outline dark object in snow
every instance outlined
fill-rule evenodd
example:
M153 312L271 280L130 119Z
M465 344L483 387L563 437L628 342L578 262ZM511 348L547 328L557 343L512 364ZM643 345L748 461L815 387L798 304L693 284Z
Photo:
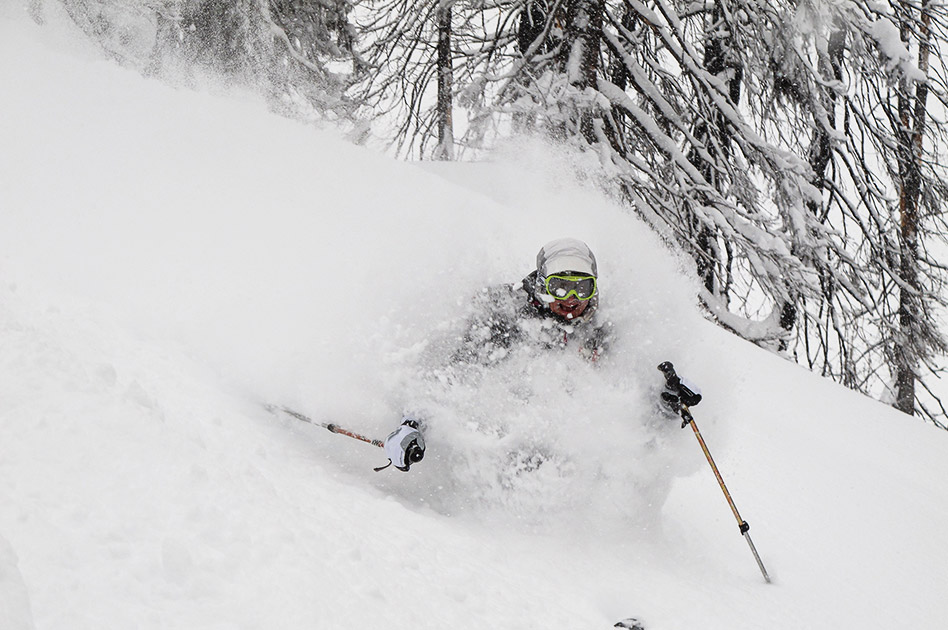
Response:
M702 399L701 393L696 391L696 387L683 381L676 373L671 362L665 361L657 367L664 375L666 380L665 389L661 395L662 402L671 411L676 414L681 413L683 420L682 429L689 422L690 414L687 408L697 405Z
M637 618L631 617L625 619L618 622L613 626L616 628L620 628L630 630L645 630L644 622Z

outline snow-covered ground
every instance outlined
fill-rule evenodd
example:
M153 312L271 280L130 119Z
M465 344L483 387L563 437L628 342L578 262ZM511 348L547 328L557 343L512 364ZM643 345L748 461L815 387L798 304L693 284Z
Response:
M396 162L270 114L252 97L179 91L120 69L61 25L35 26L17 4L0 8L0 622L1 630L416 628L593 629L634 614L655 630L943 628L948 617L948 434L829 383L712 327L699 316L687 270L634 216L570 182L574 165L531 143L502 150L490 164L421 166ZM599 257L603 311L621 334L610 355L594 368L570 357L522 353L464 383L438 377L439 361L462 326L471 296L486 285L520 280L542 243L564 235L585 239ZM765 584L691 430L656 420L652 406L658 362L668 358L705 391L695 416L775 583ZM378 438L394 427L404 409L423 408L430 416L428 457L408 473L371 470L386 462L379 449L263 410L272 401ZM517 461L539 452L545 464L516 474Z

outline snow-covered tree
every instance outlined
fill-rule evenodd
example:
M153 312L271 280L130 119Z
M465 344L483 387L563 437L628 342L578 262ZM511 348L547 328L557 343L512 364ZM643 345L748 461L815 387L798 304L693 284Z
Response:
M353 52L356 34L347 18L353 6L349 0L60 0L76 23L116 59L149 73L177 80L203 72L251 86L264 92L278 108L294 114L314 113L338 118L348 116L353 106L343 96L355 60Z
M919 411L933 419L946 410L933 407L923 379L946 344L937 324L944 270L928 248L948 234L940 208L948 193L942 160L946 147L945 99L948 90L941 53L948 23L944 7L929 0L707 0L362 0L116 0L61 0L77 23L120 60L147 58L150 71L159 72L169 60L211 67L227 76L249 78L291 111L299 101L320 112L347 116L356 108L381 122L401 154L452 160L457 150L474 152L511 133L539 133L596 159L583 175L596 180L692 258L701 283L700 299L710 318L752 342L783 353L852 388L887 399L906 412ZM135 15L155 17L151 41ZM461 139L453 131L458 113L468 117Z
M802 262L819 274L820 296L800 296L784 304L783 323L786 329L796 329L794 352L813 368L859 390L885 397L906 413L917 411L934 420L945 413L938 399L927 395L924 375L945 343L937 324L936 308L942 300L943 270L925 249L944 240L946 232L940 207L945 198L944 171L936 157L944 151L946 130L941 116L930 118L928 111L944 111L945 79L935 43L945 41L944 18L923 5L894 4L890 6L845 2L799 5L773 54L773 75L764 75L783 118L777 123L786 128L786 120L800 121L809 134L783 140L800 155L806 155L813 174L812 183L820 194L808 202L808 210L828 230L838 235L839 250L826 257L795 250Z
M907 412L924 407L912 389L926 363L944 346L933 308L940 299L941 269L923 251L922 237L944 233L930 222L939 220L945 174L935 158L944 147L942 118L927 115L926 98L945 94L935 41L944 42L942 12L928 3L792 2L600 2L589 0L529 0L505 6L511 17L492 21L490 56L469 57L472 80L461 92L478 115L468 139L480 140L511 127L528 125L599 156L602 176L654 226L693 255L704 286L700 298L711 316L724 326L763 346L785 350L819 371L861 391L884 397L891 386L899 408Z
M379 0L360 5L356 22L360 35L361 72L351 92L370 118L390 127L382 133L392 139L397 153L435 159L453 159L455 155L454 118L456 72L454 63L476 45L477 30L471 26L483 8L455 0Z

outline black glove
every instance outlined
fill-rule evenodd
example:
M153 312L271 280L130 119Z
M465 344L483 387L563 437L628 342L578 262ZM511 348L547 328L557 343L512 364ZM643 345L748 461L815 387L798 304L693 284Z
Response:
M661 399L664 405L671 410L676 413L680 410L682 406L689 407L696 405L701 401L702 397L696 387L689 383L684 382L675 372L673 365L669 362L664 362L657 367L665 376L665 386L664 390L661 394Z
M384 449L392 464L401 471L408 472L412 464L420 462L424 458L425 450L425 440L419 429L419 422L413 418L405 418L400 426L385 439Z

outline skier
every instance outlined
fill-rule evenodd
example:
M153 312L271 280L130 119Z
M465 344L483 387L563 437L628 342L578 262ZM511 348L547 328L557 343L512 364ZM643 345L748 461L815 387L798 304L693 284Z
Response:
M595 364L607 349L614 336L612 322L598 322L599 289L597 260L587 244L575 238L561 238L548 243L539 250L536 260L536 268L517 285L503 285L486 288L474 298L474 314L459 347L452 357L455 362L489 366L504 359L516 345L528 343L545 349L576 352ZM424 456L423 421L414 414L407 414L400 425L385 441L386 454L397 468L406 471ZM680 393L675 385L667 383L661 397L664 408L677 414ZM685 404L697 404L692 396Z
M545 348L573 349L592 362L599 359L611 339L612 323L598 323L598 270L594 254L584 242L574 238L563 238L552 241L541 248L536 259L536 268L517 285L503 285L486 288L474 298L474 315L454 357L457 362L490 365L505 358L514 344L529 343Z
M488 287L474 297L474 314L459 347L452 357L455 362L489 366L505 358L515 344L531 343L543 348L564 350L573 349L592 362L599 360L611 337L611 323L597 322L598 300L598 271L595 256L586 243L574 238L561 238L548 243L539 250L536 260L536 268L519 283ZM402 423L385 441L386 454L397 468L407 472L412 462L410 454L420 461L424 452L423 426L418 418L410 414L402 418Z

